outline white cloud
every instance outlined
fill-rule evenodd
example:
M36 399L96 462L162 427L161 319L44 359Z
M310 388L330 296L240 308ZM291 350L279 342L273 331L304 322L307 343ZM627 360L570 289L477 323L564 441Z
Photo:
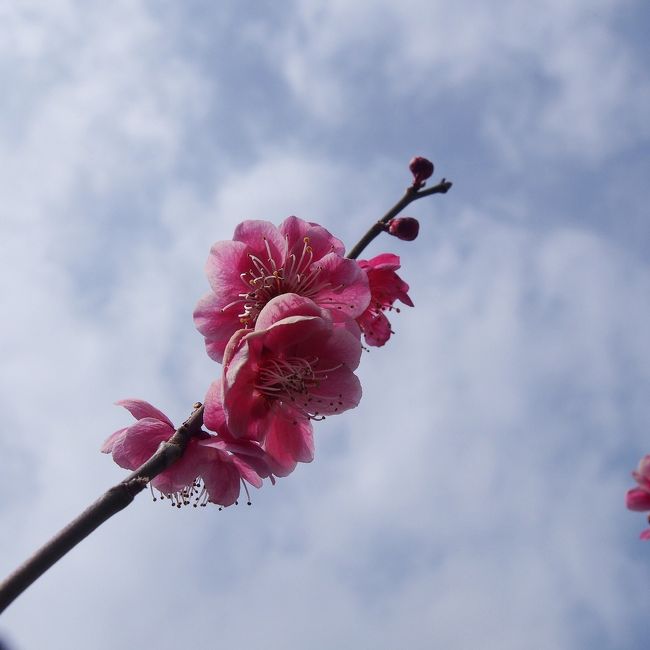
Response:
M643 63L634 57L632 47L613 22L621 6L611 2L546 2L527 5L511 1L492 5L470 1L455 5L414 0L398 4L387 2L331 2L321 6L306 2L298 3L297 20L285 32L269 34L273 54L282 61L288 83L307 110L326 123L331 121L339 125L356 113L353 108L375 82L381 78L385 92L376 91L378 111L397 93L405 100L427 97L456 106L480 123L484 137L497 146L503 159L517 166L530 156L572 157L585 162L598 161L650 137L645 116L650 109L650 88Z

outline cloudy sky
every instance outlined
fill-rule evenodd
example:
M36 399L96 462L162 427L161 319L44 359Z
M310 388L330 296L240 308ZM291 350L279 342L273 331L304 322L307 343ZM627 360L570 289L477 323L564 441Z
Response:
M288 0L282 3L27 0L0 4L0 185L1 404L4 423L0 436L0 572L5 574L125 473L97 450L105 437L130 419L111 403L126 396L147 399L180 423L219 371L192 325L193 304L208 288L202 269L212 241L228 238L240 219L263 218L277 223L291 213L323 224L350 245L399 197L411 178L406 167L412 155L427 155L455 186L449 194L419 201L406 212L422 221L415 243L379 238L366 253L399 253L415 306L395 316L390 344L364 354L360 374L365 393L360 408L316 426L316 461L253 495L254 506L176 511L143 495L71 553L9 608L0 621L0 637L11 650L246 647L285 650L342 648L637 649L647 648L650 574L650 545L637 541L645 519L623 508L631 470L650 447L650 220L650 148L649 5L641 0L541 0L537 3L419 0Z

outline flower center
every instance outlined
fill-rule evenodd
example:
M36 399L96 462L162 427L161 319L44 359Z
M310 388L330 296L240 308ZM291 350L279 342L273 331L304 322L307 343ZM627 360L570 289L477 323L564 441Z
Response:
M285 359L268 359L260 368L255 386L269 401L279 400L290 406L309 419L320 420L325 418L319 412L322 403L334 399L338 400L340 396L333 397L315 393L322 380L327 379L328 373L341 367L343 363L327 368L318 368L319 358L315 357L311 359L296 357L290 357Z
M248 255L252 266L240 276L246 290L239 294L239 298L221 309L224 311L236 305L243 305L243 310L238 316L244 326L252 326L261 310L272 298L285 293L294 293L312 299L322 290L332 286L328 280L321 277L322 267L312 265L314 258L309 237L304 237L302 250L298 253L292 252L283 263L273 258L268 241L265 237L266 261L253 254Z

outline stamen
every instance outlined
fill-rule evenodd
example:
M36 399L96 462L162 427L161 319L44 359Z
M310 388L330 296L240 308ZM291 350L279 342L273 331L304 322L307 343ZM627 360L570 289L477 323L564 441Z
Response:
M272 266L274 271L276 271L277 267L275 261L272 256L269 245L267 237L263 237L263 239L267 253L269 262Z
M239 479L241 480L241 483L246 493L247 497L247 504L248 506L252 505L252 500L251 502L250 494L248 490L247 486L244 480L243 479Z
M318 294L326 290L337 293L345 287L342 283L334 287L324 275L322 266L311 269L315 257L308 237L304 237L302 249L298 255L295 248L285 257L284 262L274 259L269 240L263 237L266 261L253 254L249 254L250 269L246 272L239 275L245 288L237 298L222 308L222 313L238 305L241 310L238 317L243 325L252 326L263 307L273 298L284 293L295 293L308 298L316 300ZM327 300L327 307L347 308L353 306L340 302L329 296ZM288 236L284 237L288 248Z
M317 368L320 358L314 357L309 359L297 357L285 359L270 359L259 370L255 386L269 401L278 400L288 402L300 413L308 419L319 421L325 418L319 411L321 405L328 401L332 407L338 396L325 394L316 392L322 381L328 378L328 373L332 372L345 365L341 363L325 368Z

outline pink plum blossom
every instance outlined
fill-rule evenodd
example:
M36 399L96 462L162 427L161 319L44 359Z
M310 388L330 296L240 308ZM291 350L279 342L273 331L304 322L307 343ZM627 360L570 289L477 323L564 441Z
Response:
M626 505L628 509L635 511L650 511L650 455L645 455L640 461L636 470L632 472L632 476L636 481L639 487L629 489L626 495ZM646 540L650 540L650 529L646 529L640 535L641 539Z
M359 363L361 352L359 327L351 320L336 322L328 310L323 309L310 299L293 293L286 293L271 299L259 313L253 330L240 329L231 339L225 352L222 382L214 384L206 397L206 427L217 429L225 424L234 437L261 443L273 473L278 476L285 476L292 472L298 462L309 462L313 459L314 449L312 421L356 407L361 397L361 388L358 378L352 373Z
M205 505L208 501L225 507L234 504L239 496L242 479L256 487L262 486L262 477L269 476L269 470L264 458L264 453L258 445L248 441L237 441L227 436L212 436L202 430L201 435L190 438L182 457L170 467L152 479L151 485L178 506L190 504L190 497L194 497L194 505ZM130 411L137 421L128 427L118 430L107 439L100 450L105 453L111 453L115 462L123 468L136 470L154 454L162 442L169 440L175 432L175 428L167 416L147 402L135 399L128 399L116 402Z
M335 319L356 318L364 312L370 300L367 278L354 261L344 258L344 244L322 227L291 215L278 227L266 221L244 221L237 226L232 240L216 242L212 247L206 266L206 272L212 291L200 300L194 312L195 325L204 336L207 351L211 358L221 362L228 340L240 328L253 328L262 309L274 297L287 293L293 293L309 298L322 307L332 311Z
M390 323L383 312L387 310L399 310L393 306L395 301L399 300L410 307L414 305L407 293L409 286L397 275L396 270L400 268L400 256L388 253L383 253L369 260L359 260L358 263L367 275L369 282L371 297L370 303L362 315L356 319L364 334L365 342L371 346L383 346L389 338L392 332Z

